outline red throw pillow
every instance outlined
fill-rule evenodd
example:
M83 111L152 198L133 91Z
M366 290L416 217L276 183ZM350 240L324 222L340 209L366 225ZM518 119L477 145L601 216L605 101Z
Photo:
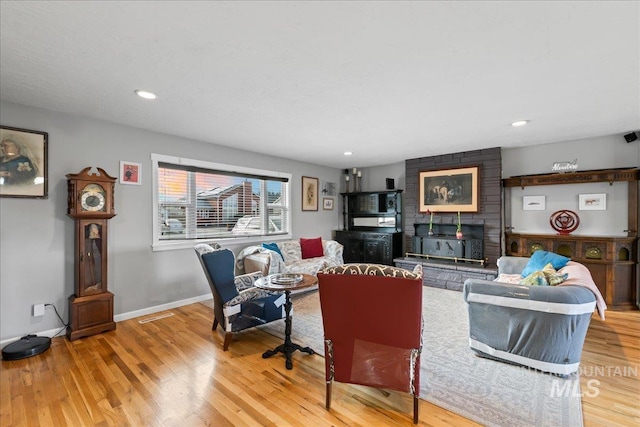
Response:
M324 255L322 243L322 239L320 237L311 239L300 238L300 242L302 259L306 259L310 258L321 257Z

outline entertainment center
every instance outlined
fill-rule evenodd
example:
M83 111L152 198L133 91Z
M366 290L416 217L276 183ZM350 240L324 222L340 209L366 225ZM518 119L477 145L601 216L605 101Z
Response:
M638 262L638 180L640 176L640 170L625 168L587 171L570 173L561 173L517 176L503 179L503 186L506 193L513 187L574 184L605 182L611 184L615 182L628 182L627 197L627 236L591 236L567 234L539 234L514 232L508 226L505 234L505 254L515 256L530 256L534 251L539 249L551 251L571 258L585 265L590 271L609 308L615 310L630 310L637 309L637 283L636 279ZM511 209L505 209L507 218Z

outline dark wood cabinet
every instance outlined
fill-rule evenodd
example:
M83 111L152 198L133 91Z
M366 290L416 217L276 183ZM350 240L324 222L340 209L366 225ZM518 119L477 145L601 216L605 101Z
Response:
M401 196L402 190L393 190L389 191L346 193L341 193L342 199L344 229L335 231L334 239L344 246L343 256L345 263L355 263L359 262L394 265L393 259L402 256L403 235L402 231L401 204Z
M387 232L363 231L348 231L336 230L334 239L344 246L343 256L345 263L355 263L360 262L393 265L393 259L402 256L402 232L396 232L391 233Z

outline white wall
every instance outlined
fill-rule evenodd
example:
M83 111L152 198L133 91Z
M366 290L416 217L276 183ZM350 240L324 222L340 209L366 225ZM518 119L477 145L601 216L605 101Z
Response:
M67 181L65 174L78 172L87 166L99 166L112 176L118 176L120 159L142 163L142 186L115 185L115 216L110 222L108 289L115 294L115 312L116 316L178 301L211 294L193 249L151 252L152 200L150 153L157 153L276 171L292 173L292 237L316 237L331 238L331 232L339 226L339 209L301 212L301 176L319 177L320 181L339 182L342 170L262 155L187 139L11 103L0 102L2 125L46 132L49 136L49 154L48 158L49 196L47 200L0 198L0 343L26 334L52 330L61 326L52 308L47 308L44 317L32 317L32 305L38 303L54 303L65 322L68 318L67 298L74 293L74 220L66 216ZM230 247L236 253L250 242Z

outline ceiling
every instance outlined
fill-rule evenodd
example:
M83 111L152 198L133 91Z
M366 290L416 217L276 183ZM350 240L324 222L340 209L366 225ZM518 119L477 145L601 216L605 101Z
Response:
M0 96L2 100L74 114L222 145L338 168L384 165L407 159L493 147L516 147L624 133L640 129L640 1L455 2L269 1L216 2L122 1L85 2L1 1L0 6ZM159 97L152 102L133 95L136 88L155 92ZM514 128L511 121L529 119L529 125Z

